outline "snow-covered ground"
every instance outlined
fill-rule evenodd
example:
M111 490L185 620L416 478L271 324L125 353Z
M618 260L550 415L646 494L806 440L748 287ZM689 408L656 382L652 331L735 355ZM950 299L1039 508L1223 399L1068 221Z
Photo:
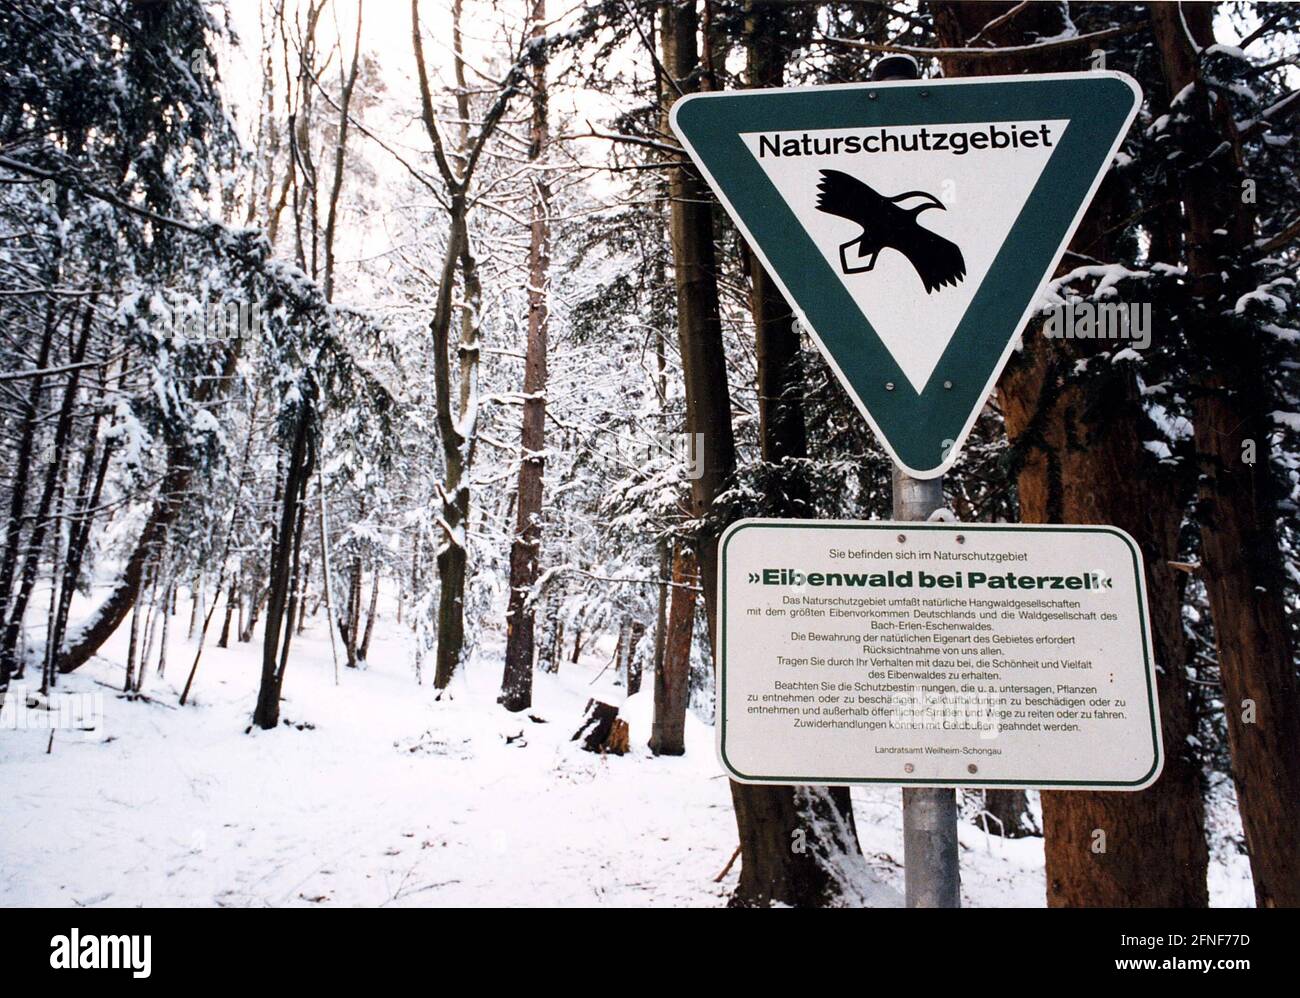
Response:
M91 732L20 730L0 725L0 906L522 905L717 906L725 904L740 864L718 881L737 844L728 788L714 757L711 728L691 716L685 758L655 758L647 752L649 690L627 705L634 751L625 757L596 757L570 740L589 696L621 703L605 648L536 681L534 717L508 714L495 704L501 669L500 646L484 647L441 701L413 679L407 631L386 614L378 623L367 669L342 671L337 686L323 614L295 639L285 684L282 728L247 732L260 668L260 642L215 648L216 615L189 706L176 704L195 651L184 602L172 622L167 675L146 680L147 700L120 699L127 635L125 625L94 661L59 682L58 693L102 694L103 724ZM963 903L972 906L1040 906L1045 898L1041 839L1003 840L964 823L960 831ZM860 839L880 903L896 903L902 887L899 791L857 788L853 795ZM1248 904L1249 880L1245 863L1214 868L1215 904Z

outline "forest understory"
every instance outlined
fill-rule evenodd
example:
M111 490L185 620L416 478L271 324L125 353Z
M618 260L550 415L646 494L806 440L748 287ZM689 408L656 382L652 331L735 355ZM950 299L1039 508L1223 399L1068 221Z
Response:
M383 598L369 663L361 670L345 670L337 686L324 622L317 616L294 643L294 690L285 698L280 728L245 734L260 671L255 644L209 650L190 707L177 709L180 677L148 678L140 699L120 695L128 634L121 633L57 692L91 714L99 697L104 715L90 730L6 732L0 762L10 793L0 814L6 861L0 877L0 906L582 906L713 907L725 905L737 881L735 826L726 780L715 763L712 726L689 714L686 756L657 758L646 748L652 705L645 691L628 701L610 666L611 638L537 681L531 716L505 714L496 703L503 650L501 635L490 636L444 697L411 696L409 632L393 622L393 607ZM1040 907L1045 903L1042 838L987 835L972 816L959 825L963 906ZM852 792L862 856L854 878L865 907L899 907L903 886L900 796L895 788L861 787ZM634 750L622 756L586 753L572 737L592 696L620 706ZM1253 904L1249 862L1226 834L1217 845L1210 883L1212 905L1244 908ZM167 657L177 666L187 665L195 643L185 637L183 600ZM1215 818L1231 833L1236 813L1229 798ZM59 829L58 857L50 856L50 829Z

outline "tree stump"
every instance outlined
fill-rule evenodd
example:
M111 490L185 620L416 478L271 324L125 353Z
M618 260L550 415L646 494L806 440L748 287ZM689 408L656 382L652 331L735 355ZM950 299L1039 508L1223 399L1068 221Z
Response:
M570 740L582 740L582 747L585 751L623 755L629 750L629 729L626 722L618 717L618 707L591 698L585 706L582 723Z

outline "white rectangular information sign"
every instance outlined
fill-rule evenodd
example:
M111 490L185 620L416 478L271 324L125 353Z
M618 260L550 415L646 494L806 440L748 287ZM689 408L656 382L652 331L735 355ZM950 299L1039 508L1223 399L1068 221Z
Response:
M1130 536L1115 527L763 520L737 522L723 535L720 551L719 755L730 776L744 782L793 784L882 783L906 785L1138 790L1156 781L1163 763L1141 553Z

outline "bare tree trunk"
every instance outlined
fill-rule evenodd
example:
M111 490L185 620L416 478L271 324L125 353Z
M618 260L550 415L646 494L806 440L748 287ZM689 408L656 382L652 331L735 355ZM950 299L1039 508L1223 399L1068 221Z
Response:
M1007 838L1021 838L1037 834L1029 813L1027 792L1019 789L988 789L972 792L981 808L974 823L987 833Z
M683 374L686 384L686 430L693 440L705 440L700 476L692 481L692 513L700 518L735 469L735 454L718 297L711 196L702 179L691 170L679 168L670 173L670 225L677 294L678 326ZM663 39L666 66L684 92L694 88L699 68L696 39L698 24L695 2L665 5ZM711 606L716 595L716 537L703 539L697 552L706 602Z
M157 668L157 674L160 679L164 678L167 659L170 617L169 608L174 587L174 582L169 585L168 589L164 594L164 603L162 609L162 622L159 654Z
M653 670L656 674L662 669L665 655L669 600L671 587L668 583L672 569L672 552L668 541L660 540L658 544L659 560L658 564L659 578L652 662Z
M657 755L681 755L685 753L684 730L689 697L690 660L697 597L698 569L694 553L679 542L673 551L672 577L662 660L654 675L654 708L649 748Z
M56 524L56 529L52 532L50 558L50 594L46 615L46 643L42 664L40 691L44 694L54 685L57 672L55 665L57 646L53 642L57 617L58 598L62 589L62 573L64 566L64 559L62 550L63 532ZM55 501L56 518L62 521L66 512L66 499L65 484L61 479Z
M250 594L252 597L247 625L240 633L239 640L242 644L252 641L262 610L267 602L270 594L270 587L268 586Z
M310 478L310 465L302 478L298 494L299 498L293 540L291 573L289 587L289 596L284 616L283 637L279 661L279 679L281 683L287 663L300 601L302 568L301 563L301 551L306 519L306 494Z
M620 621L613 658L609 664L613 667L615 675L614 685L618 685L623 677L624 657L630 624L630 618L625 616Z
M361 572L361 561L358 555L353 561L350 571L346 621L339 626L344 639L347 667L355 669L358 663L357 648L360 610Z
M187 638L193 640L199 621L204 616L205 598L205 586L206 580L201 572L195 577L191 592L192 598L191 615L188 630Z
M138 600L134 602L131 618L125 676L123 687L123 692L129 694L133 692L135 685L135 675L139 641L140 617L140 606Z
M500 702L509 711L520 711L530 706L534 652L534 615L528 600L538 576L543 496L545 401L547 382L547 354L550 187L544 168L534 174L529 258L528 333L525 362L520 464L517 493L516 528L510 554L510 594L507 615L507 644ZM539 163L549 142L546 61L540 57L533 65L532 112L529 161ZM546 0L533 0L532 37L537 40L545 36Z
M583 647L584 629L582 625L582 616L581 612L575 622L574 642L570 661L574 664L578 663L582 647Z
M148 662L152 654L157 618L157 597L159 578L161 574L161 564L155 564L151 570L152 580L150 590L149 605L146 618L144 640L140 655L138 668L133 689L137 693L141 692L146 675Z
M297 610L295 631L299 636L304 632L307 618L308 594L308 588L307 581L310 576L310 561L300 573L296 587L298 606Z
M226 605L222 627L216 647L223 648L228 647L232 619L239 596L239 585L237 580L231 583L227 594Z
M298 418L287 468L280 525L272 552L266 627L263 642L263 661L261 681L252 723L264 729L274 728L279 722L279 704L292 627L286 628L286 611L290 598L292 578L295 568L295 554L299 546L306 485L312 470L314 455L308 416L303 412Z
M439 625L435 688L445 688L464 654L464 598L468 561L467 534L470 516L470 472L476 439L461 432L461 427L471 428L476 424L478 367L480 354L479 327L482 294L475 259L471 251L466 220L467 202L453 213L460 219L459 260L466 300L461 317L459 403L460 416L457 424L442 435L448 476L443 490L446 497L442 507L445 538L438 559L440 586ZM452 462L449 448L454 444L457 458Z
M323 599L326 611L327 630L330 642L335 684L339 682L338 654L334 636L334 618L331 565L329 549L329 537L324 487L323 471L318 469L317 477L318 491L320 547L321 547L323 579Z
M372 582L365 625L362 640L358 652L359 659L364 662L368 660L368 654L374 625L377 614L377 607L380 584L380 574L376 566L372 575Z
M558 672L558 660L560 641L559 600L554 594L548 593L545 597L542 632L538 644L538 669L543 672L552 673Z
M625 664L627 692L630 697L639 693L642 682L642 668L637 656L637 652L646 630L646 626L643 621L633 620L630 625Z
M751 311L754 319L761 450L763 461L775 464L807 457L807 438L803 407L803 368L799 338L795 329L793 311L753 251L747 252L751 284ZM746 45L748 84L751 88L783 87L787 55L779 35L791 12L774 5L750 2L746 4ZM807 514L807 482L795 472L777 496L772 497L782 504L775 515L793 517Z

